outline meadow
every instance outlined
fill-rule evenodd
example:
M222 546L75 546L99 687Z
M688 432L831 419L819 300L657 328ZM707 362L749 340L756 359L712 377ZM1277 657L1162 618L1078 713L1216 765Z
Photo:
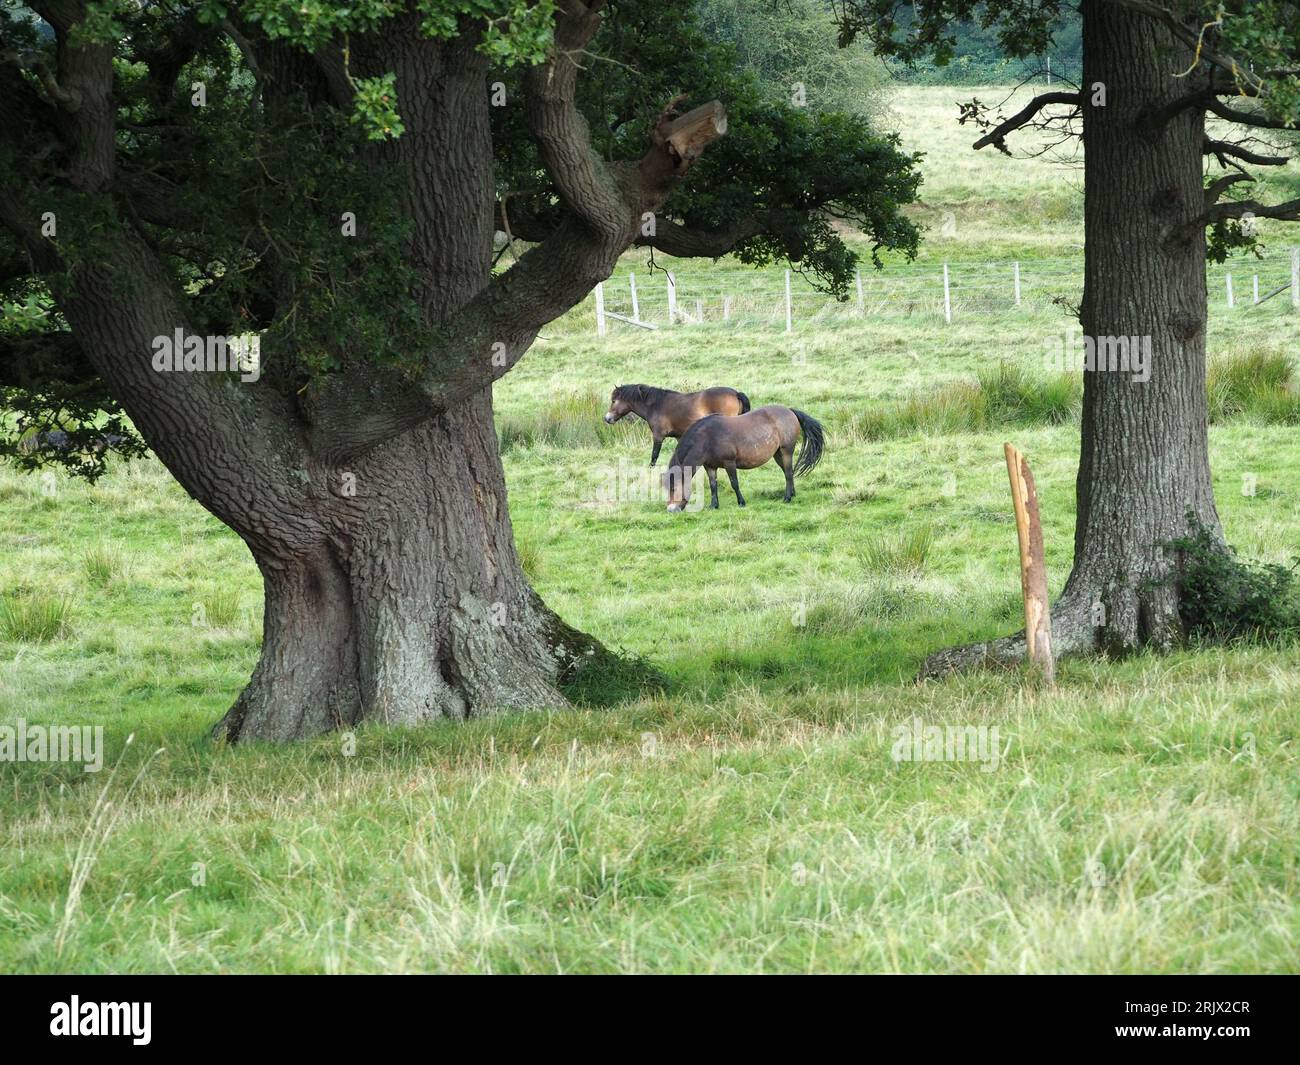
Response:
M684 311L704 300L703 323L664 323L665 280L642 253L628 255L607 288L621 313L633 271L654 332L615 322L598 338L591 299L553 326L495 392L519 555L541 596L571 624L660 670L665 686L551 713L517 714L415 730L370 728L285 749L213 746L207 731L234 699L257 659L261 584L244 546L148 459L93 484L0 469L0 721L104 725L110 776L66 764L0 765L0 971L543 972L1293 972L1300 968L1300 646L1201 647L1120 661L1062 661L1052 691L1010 671L915 685L913 675L928 652L1021 627L1017 547L1001 444L1012 439L1032 462L1042 500L1050 585L1059 592L1071 560L1079 379L1044 369L1044 341L1064 333L1081 285L1082 204L1078 161L971 153L954 101L1006 91L909 87L891 102L909 146L928 152L918 220L930 228L919 260L865 273L866 305L830 303L796 277L794 329L784 332L782 271L706 262L672 263ZM1300 318L1286 297L1230 310L1211 283L1212 468L1224 529L1243 556L1286 564L1300 552ZM683 389L722 384L812 413L828 428L827 455L785 507L777 466L741 473L746 509L720 485L721 508L668 515L645 472L651 440L643 425L599 421L612 386L633 381ZM996 728L1006 754L995 771L974 761L895 762L896 729L915 723ZM961 264L953 322L945 323L934 284L943 263ZM1027 299L1016 308L1007 281L1010 262L1024 263ZM1300 235L1263 230L1277 256ZM1296 165L1270 181L1300 187Z

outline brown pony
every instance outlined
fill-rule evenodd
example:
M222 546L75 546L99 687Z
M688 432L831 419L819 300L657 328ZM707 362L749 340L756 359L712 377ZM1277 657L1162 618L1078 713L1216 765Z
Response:
M718 508L717 470L720 466L726 470L739 505L746 506L738 484L737 470L757 468L773 458L782 467L786 481L784 502L789 503L794 495L794 475L811 471L821 458L824 444L823 426L805 412L773 404L736 417L711 416L698 421L682 438L662 479L669 498L667 510L673 513L683 511L690 497L692 476L703 465L709 478L712 508ZM798 461L794 461L795 443L802 431L804 441Z
M694 423L709 415L742 415L751 410L750 401L744 393L728 387L715 387L688 394L641 384L617 386L612 392L610 406L604 417L606 423L613 424L629 413L635 413L649 425L654 440L650 466L656 465L664 437L680 438Z

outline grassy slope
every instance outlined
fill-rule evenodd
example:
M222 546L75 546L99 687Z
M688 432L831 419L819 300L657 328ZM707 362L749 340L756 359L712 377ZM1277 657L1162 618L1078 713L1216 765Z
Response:
M93 486L0 474L0 592L40 589L69 597L69 633L45 644L0 640L0 719L105 724L111 758L136 734L115 781L62 765L0 765L0 970L733 970L1114 971L1295 970L1297 953L1297 714L1300 650L1234 650L1063 666L1058 692L1043 695L1010 675L985 675L917 689L906 680L928 649L1015 628L1018 583L1000 443L1011 434L1032 459L1045 502L1050 573L1057 588L1069 569L1075 424L870 441L856 430L863 411L964 378L1005 358L1037 369L1044 337L1061 331L1063 312L1037 304L1018 313L962 314L948 327L931 312L801 317L791 337L765 322L593 337L590 304L557 325L497 392L503 430L548 430L576 446L514 443L506 457L517 537L540 592L571 622L663 666L674 691L616 707L410 731L365 730L349 757L336 736L289 750L211 748L204 732L231 701L256 659L259 581L242 545L149 463ZM730 382L761 402L790 402L825 420L831 435L826 459L783 508L777 467L741 474L751 506L671 517L651 501L602 502L610 476L640 474L650 441L634 427L596 437L588 394L631 379L680 386ZM897 103L908 130L927 137L927 262L1076 255L1081 236L1078 193L1045 163L962 153L969 136L950 122L955 89L908 89ZM1216 483L1228 535L1248 554L1281 561L1295 551L1300 515L1295 429L1238 422L1211 430ZM893 764L892 727L917 715L929 723L998 725L1011 753L993 774L968 763ZM1216 305L1210 343L1216 353L1295 348L1297 320L1281 302L1231 315ZM681 263L684 305L693 292L780 291L780 274ZM104 785L115 804L79 904L68 907L72 860Z

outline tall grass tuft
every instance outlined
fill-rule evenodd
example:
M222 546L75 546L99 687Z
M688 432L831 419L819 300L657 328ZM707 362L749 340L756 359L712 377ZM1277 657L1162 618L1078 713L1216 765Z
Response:
M891 535L884 535L868 541L856 550L857 556L864 569L872 574L887 576L916 576L923 572L934 541L933 530L928 526L917 526Z
M204 616L208 625L217 628L226 628L232 626L239 619L242 601L240 590L222 588L203 599Z
M0 599L0 635L9 640L28 642L45 642L65 637L71 629L72 602L69 596L39 591L29 591L23 593L7 595Z
M554 396L537 412L503 418L499 424L500 447L503 453L519 448L530 448L538 446L565 447L600 447L616 443L626 443L636 435L639 419L631 415L613 425L606 424L603 419L607 406L605 399L593 389Z
M1044 375L1031 374L1018 364L1002 360L996 368L983 371L978 375L979 389L986 399L987 425L1058 425L1068 421L1078 412L1082 396L1082 379L1080 375L1063 373Z
M1265 424L1300 424L1300 390L1294 365L1286 354L1280 351L1255 350L1234 352L1211 359L1207 368L1207 393L1210 422L1217 423L1244 416Z
M115 579L125 576L128 570L128 565L126 557L120 546L106 541L102 541L87 548L83 555L83 564L88 578L92 584L103 587Z
M996 367L979 373L976 381L956 381L926 394L842 414L841 428L849 438L870 442L916 434L937 435L983 431L1000 426L1060 425L1078 415L1082 394L1081 375L1065 373L1046 375L1032 373L1019 365L1004 361Z

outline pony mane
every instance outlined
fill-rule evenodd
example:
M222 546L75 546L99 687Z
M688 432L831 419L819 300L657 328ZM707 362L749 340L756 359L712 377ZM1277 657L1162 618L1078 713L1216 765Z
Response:
M668 395L675 394L672 390L641 384L619 385L614 391L615 397L628 401L642 403L653 403Z

